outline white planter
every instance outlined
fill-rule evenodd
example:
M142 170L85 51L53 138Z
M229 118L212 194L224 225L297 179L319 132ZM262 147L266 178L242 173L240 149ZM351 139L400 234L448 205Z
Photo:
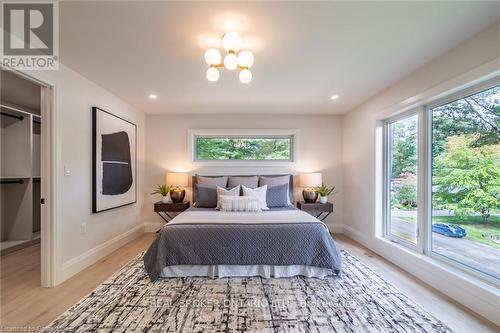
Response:
M327 203L327 198L325 195L324 197L322 196L319 197L319 202L323 204L326 203Z
M170 203L170 199L168 195L167 196L163 196L162 198L162 202L165 203Z

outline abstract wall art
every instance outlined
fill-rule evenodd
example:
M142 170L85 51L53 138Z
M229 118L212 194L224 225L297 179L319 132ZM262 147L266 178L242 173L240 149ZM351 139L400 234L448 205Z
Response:
M93 181L92 206L92 212L95 213L135 203L137 198L136 187L136 125L111 113L97 107L92 107L93 136L92 141L93 155L93 168L92 177Z

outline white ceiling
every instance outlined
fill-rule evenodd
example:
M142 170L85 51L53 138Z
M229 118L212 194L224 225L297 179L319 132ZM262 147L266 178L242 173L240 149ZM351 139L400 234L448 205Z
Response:
M496 2L315 2L251 2L60 2L61 61L146 113L154 114L165 113L270 113L337 114L346 112L427 62L496 21L500 16L500 4ZM217 83L208 82L205 77L207 66L203 59L204 51L229 29L240 33L246 46L254 52L253 81L247 85L240 84L237 72L223 70ZM159 99L153 101L148 98L149 93L156 93ZM341 95L336 102L328 98L333 94Z

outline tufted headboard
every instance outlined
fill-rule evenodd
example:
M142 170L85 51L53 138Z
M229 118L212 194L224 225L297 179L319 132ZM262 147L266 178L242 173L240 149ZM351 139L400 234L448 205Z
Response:
M192 178L192 200L193 206L197 201L197 176L210 177L218 177L225 176L232 177L230 176L243 177L251 177L256 176L271 177L290 176L289 186L289 190L290 202L294 203L294 194L293 175L289 174L276 174L272 175L193 175Z

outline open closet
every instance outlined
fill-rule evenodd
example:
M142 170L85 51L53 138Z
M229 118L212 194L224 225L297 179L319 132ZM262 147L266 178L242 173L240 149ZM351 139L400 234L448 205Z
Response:
M25 247L39 241L40 237L41 215L41 190L40 186L41 172L41 87L34 83L12 72L1 70L0 109L0 159L0 249L2 255Z

